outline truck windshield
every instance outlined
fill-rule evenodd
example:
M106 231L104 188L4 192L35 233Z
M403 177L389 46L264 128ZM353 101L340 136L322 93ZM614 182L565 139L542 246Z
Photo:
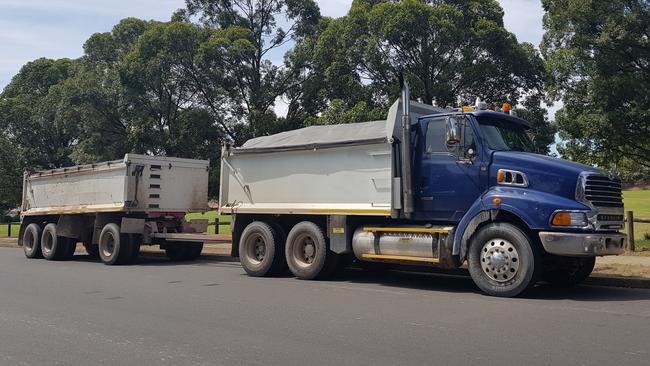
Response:
M477 117L481 132L490 149L502 151L511 151L534 152L536 150L532 141L527 133L527 129L523 126L507 121L495 118L483 117Z

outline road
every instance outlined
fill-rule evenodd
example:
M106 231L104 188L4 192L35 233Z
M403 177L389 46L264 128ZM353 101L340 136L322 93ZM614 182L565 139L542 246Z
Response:
M439 364L462 365L650 365L650 290L582 286L570 291L560 291L541 286L525 299L502 299L482 296L467 277L398 272L375 276L355 269L346 270L331 281L302 281L291 278L248 278L237 263L203 259L193 263L173 264L161 257L149 256L133 266L109 267L78 254L71 262L50 262L43 260L27 260L18 248L0 248L0 365L432 365Z

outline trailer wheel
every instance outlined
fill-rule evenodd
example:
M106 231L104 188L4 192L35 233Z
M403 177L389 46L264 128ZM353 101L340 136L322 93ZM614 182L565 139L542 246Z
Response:
M114 223L110 223L105 225L101 232L98 246L100 258L104 264L109 265L124 264L126 261L132 254L131 240L128 234L122 234L118 225Z
M514 297L533 287L539 277L541 271L540 252L533 241L520 229L510 223L493 223L482 228L473 236L468 254L469 270L471 276L476 285L488 295L503 297Z
M313 222L307 221L303 221L294 226L288 235L285 250L286 259L290 270L297 278L306 280L319 278L322 279L332 274L337 266L337 255L329 250L327 241L321 228Z
M548 281L551 285L559 287L572 287L586 280L590 275L594 268L596 259L595 257L576 258L570 257L553 257L551 261L552 269L544 272L542 276L543 280Z
M36 223L32 223L27 226L23 234L23 247L26 258L43 258L40 243L41 238L42 234L42 230L40 226Z
M56 231L57 226L53 223L47 224L43 230L41 238L41 250L44 258L48 260L65 260L69 250L68 238L57 236Z
M240 263L249 276L260 277L278 274L286 267L284 256L284 238L281 232L267 223L259 221L254 221L246 226L240 238L239 251Z

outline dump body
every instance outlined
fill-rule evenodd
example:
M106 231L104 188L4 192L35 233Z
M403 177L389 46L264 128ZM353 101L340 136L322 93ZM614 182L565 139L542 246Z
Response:
M26 173L24 178L22 211L24 216L45 215L78 214L101 212L138 212L142 213L204 211L207 207L209 161L127 154L123 160Z
M392 107L386 120L360 123L310 127L249 140L241 148L225 148L222 157L220 195L220 210L224 213L309 214L331 214L391 216L391 209L398 209L401 204L399 179L396 175L395 141L400 134L401 105L396 102ZM413 119L425 114L440 113L441 109L412 102Z

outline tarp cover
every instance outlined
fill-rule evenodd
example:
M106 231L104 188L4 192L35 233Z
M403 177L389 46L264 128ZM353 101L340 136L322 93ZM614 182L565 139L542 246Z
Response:
M380 121L374 121L358 123L317 126L312 126L267 136L259 137L248 140L242 147L236 150L279 149L285 149L314 146L345 144L353 144L357 142L375 141L386 140L387 136L385 119Z

